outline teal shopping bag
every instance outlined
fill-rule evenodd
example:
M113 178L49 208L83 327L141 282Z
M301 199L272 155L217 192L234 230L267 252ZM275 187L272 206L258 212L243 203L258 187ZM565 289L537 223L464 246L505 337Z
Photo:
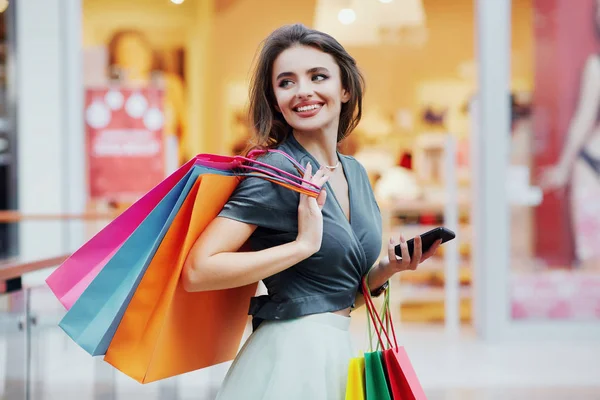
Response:
M205 168L194 166L160 202L149 214L98 274L62 319L59 325L75 342L91 355L104 355L127 307L144 273L173 220L197 178Z

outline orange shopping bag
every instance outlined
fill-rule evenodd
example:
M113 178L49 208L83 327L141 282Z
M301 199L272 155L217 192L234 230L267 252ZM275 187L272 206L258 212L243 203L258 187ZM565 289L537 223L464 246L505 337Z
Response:
M195 241L211 221L218 215L238 184L241 177L216 173L205 173L198 177L163 239L132 297L107 350L104 360L140 383L147 383L185 373L231 360L236 356L247 321L250 298L256 293L257 283L232 289L189 293L183 289L180 278L185 260ZM265 179L294 191L316 197L319 193L296 184L291 184L259 173L260 179Z
M238 177L213 174L204 174L198 178L163 240L132 298L105 355L105 361L141 383L146 383L184 373L230 360L235 357L246 325L249 300L255 293L257 284L226 290L190 293L184 291L179 279L187 255L198 236L219 213L238 183Z

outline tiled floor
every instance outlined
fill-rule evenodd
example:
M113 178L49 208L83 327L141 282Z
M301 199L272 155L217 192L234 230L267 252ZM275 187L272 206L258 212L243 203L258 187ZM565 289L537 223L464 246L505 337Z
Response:
M406 347L430 400L527 400L531 399L556 400L600 400L600 342L586 343L552 342L485 344L477 340L469 329L465 329L458 338L448 338L439 327L398 326L398 336ZM37 326L32 327L31 399L81 400L168 399L212 400L226 371L228 363L161 382L141 385L116 371L99 359L93 359L75 345L55 324L61 313L57 302L46 291L37 291L32 294L31 309L40 316ZM0 399L20 400L19 383L25 377L23 332L18 330L18 314L11 317L4 313L0 342L0 376L6 377L0 389ZM359 315L352 321L352 332L358 349L365 343L364 318ZM19 304L23 299L15 298L12 303Z

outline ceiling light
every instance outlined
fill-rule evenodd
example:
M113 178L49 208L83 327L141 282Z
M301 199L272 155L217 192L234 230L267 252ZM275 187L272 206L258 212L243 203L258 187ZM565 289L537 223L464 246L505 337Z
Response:
M171 2L178 5L183 3L186 0L171 0Z
M338 13L338 17L339 21L343 24L348 25L352 23L356 20L356 15L353 9L348 8L344 8Z
M378 0L382 3L390 3L394 0Z

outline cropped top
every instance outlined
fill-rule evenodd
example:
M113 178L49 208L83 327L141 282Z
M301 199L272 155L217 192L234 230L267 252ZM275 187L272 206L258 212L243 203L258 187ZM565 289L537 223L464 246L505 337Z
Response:
M269 294L252 298L249 311L253 318L254 330L263 320L284 320L317 313L338 311L352 306L362 278L378 259L382 244L382 227L381 214L364 167L352 157L338 154L344 172L348 183L350 215L347 219L329 184L326 184L327 197L323 210L323 233L322 246L317 253L295 265L263 280ZM218 216L256 225L256 229L248 240L253 252L294 241L297 236L297 211L300 194L260 178L248 177L241 181ZM304 166L310 161L314 171L320 167L319 162L292 136L278 147ZM292 163L281 154L268 153L259 160L291 173L298 174Z

